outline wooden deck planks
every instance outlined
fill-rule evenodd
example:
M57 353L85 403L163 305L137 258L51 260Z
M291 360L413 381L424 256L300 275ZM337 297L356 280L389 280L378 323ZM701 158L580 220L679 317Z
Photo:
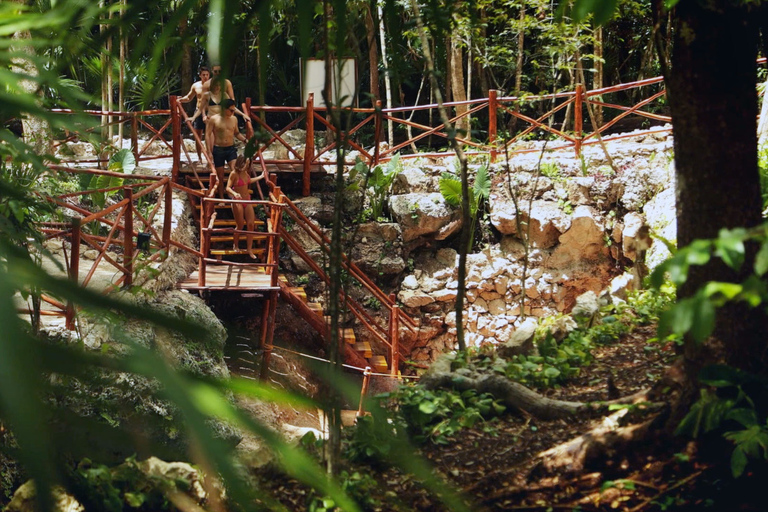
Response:
M183 281L179 285L180 289L195 290L205 289L216 290L240 290L265 291L276 290L280 288L271 286L271 276L260 266L238 266L207 264L206 269L206 279L205 286L201 287L198 284L198 278L199 270L194 271Z

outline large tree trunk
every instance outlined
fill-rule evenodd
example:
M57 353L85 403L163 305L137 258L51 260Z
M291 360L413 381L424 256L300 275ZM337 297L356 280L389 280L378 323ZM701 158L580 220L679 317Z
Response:
M451 64L450 77L452 97L453 101L466 101L467 97L463 67L463 53L458 36L451 36L449 52ZM469 135L469 121L467 117L463 117L456 122L456 128L462 137ZM460 105L455 108L456 115L461 115L467 112L469 109L467 105Z
M376 40L377 32L371 10L369 5L365 5L365 20L368 49L370 81L370 92L374 100L380 100L379 79L379 71L378 46Z
M39 118L26 115L21 119L24 141L33 148L34 152L39 155L50 153L51 147L51 138L50 127L47 122ZM40 96L37 82L33 80L38 75L38 71L32 60L22 57L17 57L12 60L12 72L30 77L30 79L19 80L19 84L25 92ZM28 29L14 33L13 37L14 43L10 50L33 57L35 49L26 42L32 37ZM15 0L15 3L24 4L24 0Z
M672 72L667 78L671 111L674 122L674 144L677 178L677 210L678 242L681 247L699 238L715 238L721 227L754 226L761 222L761 200L757 162L756 117L758 112L756 88L756 64L758 36L755 13L729 2L719 3L717 12L704 8L699 2L685 1L678 3L673 45ZM764 315L740 305L723 308L718 315L716 335L725 345L729 363L743 369L766 374L766 323ZM690 296L708 280L740 280L750 269L749 258L740 276L720 263L691 268L688 281L679 291L681 296ZM689 340L684 349L694 371L701 351Z

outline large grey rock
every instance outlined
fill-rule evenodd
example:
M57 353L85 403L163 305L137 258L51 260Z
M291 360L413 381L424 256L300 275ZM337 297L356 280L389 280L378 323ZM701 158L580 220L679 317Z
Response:
M457 213L448 206L441 194L437 193L424 194L413 193L391 196L389 202L389 209L397 223L401 225L403 240L407 242L414 240L421 236L436 234L457 217Z
M399 275L407 266L402 254L401 232L400 225L393 223L381 223L371 222L359 226L356 236L357 243L353 245L351 255L354 263L369 275L383 275L388 277Z
M530 216L530 228L527 233L528 233L530 244L534 247L545 249L551 248L558 243L559 236L569 230L571 223L571 217L563 211L559 204L554 202L537 200L533 202L531 209L530 214L524 213L523 218L525 221Z
M519 355L532 353L534 346L533 342L537 324L537 320L533 318L526 318L521 324L511 335L509 339L498 348L497 353L500 357L507 359Z
M29 480L16 490L10 502L3 511L5 512L38 512L38 508L37 495L34 481ZM56 486L52 488L53 501L52 512L85 512L85 507L77 501L75 497L69 494L61 487Z
M400 195L412 193L430 193L435 192L437 188L434 183L432 178L419 169L415 168L408 168L399 173L394 180L391 193L394 195Z
M641 214L630 212L624 217L621 243L624 256L632 261L636 261L638 254L638 250L643 251L649 248L652 241L649 234L649 230Z

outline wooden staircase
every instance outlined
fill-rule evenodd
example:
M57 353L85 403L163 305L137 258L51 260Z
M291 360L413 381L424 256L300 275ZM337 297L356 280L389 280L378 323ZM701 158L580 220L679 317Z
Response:
M282 274L278 280L280 287L280 296L312 327L330 342L330 318L325 316L321 303L309 302L304 288L291 286L286 277ZM388 368L386 358L382 356L375 356L369 341L358 341L353 328L339 328L339 338L343 341L342 348L342 356L346 364L360 368L370 366L377 372L386 372Z

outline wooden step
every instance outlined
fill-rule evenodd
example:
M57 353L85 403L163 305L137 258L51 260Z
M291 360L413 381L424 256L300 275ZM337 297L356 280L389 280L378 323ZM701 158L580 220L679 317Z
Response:
M219 219L217 218L214 222L214 227L232 227L236 226L236 221L233 219ZM260 226L264 226L265 222L261 220L254 220L254 226L256 227Z
M345 343L352 345L356 342L356 339L353 328L342 328L340 334L341 338L343 339Z
M212 249L209 253L213 256L219 257L223 256L244 255L248 255L246 249L241 249L237 250L231 249ZM262 256L266 253L266 249L260 248L254 248L253 251L257 256Z
M308 302L307 305L311 311L312 310L315 313L320 317L323 318L324 315L323 306L321 303L312 302Z
M306 293L303 287L291 287L290 290L293 294L300 298L303 302L307 303L307 298Z
M233 235L224 235L220 236L211 236L210 241L213 242L223 243L224 242L233 242ZM269 238L265 235L253 235L253 241L258 243ZM240 234L240 243L245 242L248 235L244 234Z
M389 369L385 356L381 355L376 355L368 358L374 371L378 373L387 373Z
M368 358L373 358L373 353L369 342L356 342L353 346L356 351L360 352L363 357Z

